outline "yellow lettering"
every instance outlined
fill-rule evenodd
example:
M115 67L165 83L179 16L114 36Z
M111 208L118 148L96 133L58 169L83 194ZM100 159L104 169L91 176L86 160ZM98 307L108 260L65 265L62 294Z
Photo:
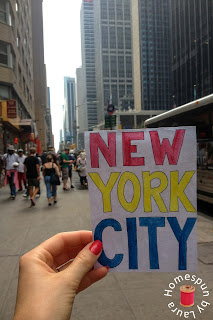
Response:
M189 183L195 172L196 171L186 171L183 176L179 183L178 179L179 181L178 175L178 171L175 171L170 173L171 187L171 194L170 211L177 212L178 210L178 197L182 203L187 211L188 212L196 212L195 208L193 206L187 197L184 192L185 189Z
M89 175L95 184L101 192L103 197L103 206L104 212L110 212L112 211L111 204L111 192L120 174L115 172L113 173L111 173L110 177L107 183L107 185L104 185L104 184L100 177L98 173L89 173Z
M160 210L160 212L168 212L167 208L166 207L160 194L162 192L167 188L168 184L168 180L166 174L162 172L155 172L151 174L149 173L151 172L143 172L143 183L144 203L144 211L146 212L150 212L152 211L151 200L151 196L153 197L157 204ZM151 186L151 181L154 179L159 179L161 184L157 187L153 188Z
M140 200L141 192L140 183L136 175L132 173L128 172L124 172L121 176L118 185L118 198L120 202L120 203L125 210L129 212L134 212L137 208L138 204ZM133 188L133 197L131 202L127 202L125 198L124 191L125 185L128 180L132 182Z

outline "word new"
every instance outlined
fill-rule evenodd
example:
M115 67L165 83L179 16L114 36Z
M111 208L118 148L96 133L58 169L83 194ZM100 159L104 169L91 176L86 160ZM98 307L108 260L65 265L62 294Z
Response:
M185 130L181 129L176 130L172 145L172 146L167 138L160 143L160 139L157 131L150 131L149 133L151 141L154 158L156 165L163 165L166 153L170 165L177 165L179 157L185 134ZM98 151L99 149L102 153L110 168L111 167L117 167L116 158L116 134L116 132L108 133L108 147L102 138L99 133L94 133L90 135L90 145L91 167L94 168L99 168L99 156ZM133 142L131 141L144 140L144 131L139 132L122 132L123 158L123 166L145 166L145 161L144 157L131 157L131 154L137 152L137 146L131 143Z

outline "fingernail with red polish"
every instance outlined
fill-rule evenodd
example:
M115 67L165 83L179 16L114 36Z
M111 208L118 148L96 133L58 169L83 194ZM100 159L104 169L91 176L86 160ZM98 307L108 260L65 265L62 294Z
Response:
M108 271L110 269L109 266L105 266L107 269Z
M93 254L98 255L101 251L103 247L103 245L101 241L99 240L97 240L93 242L89 248L89 249Z

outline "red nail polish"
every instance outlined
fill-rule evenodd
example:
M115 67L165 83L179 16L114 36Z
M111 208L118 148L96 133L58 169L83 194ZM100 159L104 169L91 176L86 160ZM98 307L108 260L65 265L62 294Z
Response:
M103 245L101 241L99 240L97 240L93 242L89 248L89 249L93 254L98 255L101 251L103 247Z
M107 269L108 271L110 269L109 266L105 266Z

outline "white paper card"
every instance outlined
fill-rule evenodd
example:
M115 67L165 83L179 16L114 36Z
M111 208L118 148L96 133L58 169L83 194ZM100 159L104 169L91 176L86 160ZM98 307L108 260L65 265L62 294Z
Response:
M95 240L100 239L103 243L103 250L96 267L105 265L110 267L110 271L123 272L149 271L158 272L196 271L197 263L197 232L196 227L197 211L196 188L197 166L196 127L165 128L134 130L102 131L86 132L85 136L87 160L87 169L89 188L92 229Z

